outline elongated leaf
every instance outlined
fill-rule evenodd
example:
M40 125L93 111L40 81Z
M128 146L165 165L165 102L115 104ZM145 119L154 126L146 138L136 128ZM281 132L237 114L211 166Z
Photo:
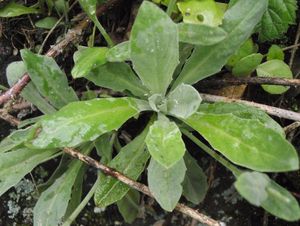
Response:
M101 158L101 162L103 163L107 163L111 161L112 157L113 149L113 141L111 140L112 138L112 133L106 133L99 137L94 143L95 146L98 154Z
M97 0L79 0L79 2L84 11L88 14L89 17L95 17L96 15L96 10Z
M262 64L257 67L257 75L259 76L266 77L270 77L289 78L293 78L293 74L289 66L284 62L280 60L271 60L266 62ZM272 94L281 94L285 92L289 89L289 87L274 85L262 85L262 88L266 91Z
M176 164L177 162L181 160L185 152L185 145L181 137L181 133L175 122L171 122L168 118L162 116L151 126L147 135L146 140L147 147L153 159L154 159L165 168L169 168Z
M0 17L14 17L26 14L32 14L39 13L39 10L35 8L29 7L23 6L25 5L18 4L13 1L11 2L3 8L0 9Z
M233 114L212 114L203 112L199 112L184 121L203 136L211 145L214 148L220 152L231 161L237 164L254 170L266 172L277 172L295 170L299 168L299 161L296 150L294 148L284 137L273 129L268 128L257 119L247 119L238 117Z
M126 121L130 118L138 114L140 110L138 108L137 101L132 98L104 98L102 99L94 99L89 101L75 102L69 104L56 113L45 117L37 124L40 125L40 131L35 139L29 145L38 148L70 147L75 146L83 142L95 140L99 136L107 132L117 129Z
M184 157L185 164L187 169L184 180L182 184L183 188L183 194L187 200L194 203L195 204L199 204L204 198L208 189L207 178L200 166L198 164L196 160L187 152L186 153Z
M34 167L43 162L51 158L57 151L55 150L34 150L26 148L21 148L12 151L0 154L0 196L10 188L15 185L27 174L32 171Z
M131 142L121 149L120 153L107 165L121 172L135 181L143 171L146 163L149 158L149 153L145 149L145 138L148 131L148 126L142 133ZM129 187L118 180L109 176L107 176L100 180L99 186L98 186L94 196L94 199L97 206L104 207L114 203L122 199L127 193L131 189Z
M165 94L167 88L171 82L173 73L179 61L179 47L178 32L176 24L170 19L168 15L151 2L143 1L132 29L130 40L131 58L135 71L137 72L143 83L153 94L158 93Z
M197 24L191 24L181 23L176 26L178 26L179 34L179 41L184 42L196 45L204 45L204 46L208 45L212 45L218 43L226 38L227 32L225 32L222 28L218 27L212 27L207 25Z
M130 43L128 40L117 45L110 49L109 50L106 55L108 61L111 62L122 62L128 60L130 60Z
M226 63L228 59L250 36L255 26L260 20L267 6L267 0L240 0L231 8L225 14L222 26L221 26L228 34L224 40L217 44L210 46L196 46L196 47L192 55L187 62L182 72L179 76L174 85L175 87L181 83L193 84L200 80L220 71L221 69Z
M161 165L152 158L148 167L148 182L149 188L151 192L154 196L156 200L164 210L171 211L174 209L180 198L182 193L182 188L181 184L184 180L186 168L183 158L174 165L168 169Z
M198 109L202 100L199 93L198 92L195 88L189 85L182 84L177 87L171 92L170 93L167 98L167 110L168 114L181 118L186 118L190 116L195 113Z
M52 58L45 56L40 56L33 53L28 50L24 49L25 50L21 50L21 55L31 79L34 84L41 94L48 99L51 104L56 108L60 108L69 103L78 100L76 94L72 88L68 86L68 82L66 77L54 60Z
M251 107L243 104L237 103L230 103L218 102L220 103L206 104L201 104L198 112L202 112L208 114L221 114L219 115L227 114L231 113L237 117L244 119L248 119L259 120L266 127L272 129L276 132L280 134L283 138L285 137L285 133L282 127L274 120L263 111L254 107Z
M130 224L131 223L135 220L139 212L139 206L140 196L139 192L132 189L121 199L121 200L117 202L118 209L120 212L125 221L126 222Z
M21 95L23 98L30 102L34 105L42 112L45 114L50 114L55 112L56 111L54 107L44 98L42 96L37 89L35 85L31 82L30 83L26 85L26 87L22 90ZM24 62L20 61L10 63L6 70L7 79L10 86L13 86L24 74L27 70L24 64Z
M297 1L295 0L269 0L268 8L263 17L259 27L259 37L261 41L264 41L277 39L282 37L284 33L288 30L290 24L294 24L296 19Z
M36 27L47 29L50 29L54 27L58 20L56 17L46 17L42 19L37 21L35 24Z
M66 212L71 195L73 185L76 179L78 173L82 164L79 160L73 160L68 169L62 176L55 180L55 182L46 190L42 193L36 204L34 208L34 225L39 226L58 226L62 221L62 219Z
M21 145L28 140L34 137L34 133L36 130L36 128L32 127L27 127L29 128L17 130L13 132L8 136L1 141L0 146L0 153L3 153L8 151Z
M89 48L85 48L81 49L74 53L74 60L75 64L71 72L74 79L75 78L83 77L90 73L91 70L97 67L106 63L106 54L108 50L107 48L103 47L91 47Z
M126 90L137 96L145 96L149 92L147 88L142 85L140 80L136 76L130 67L130 66L125 63L108 63L98 67L91 71L86 77L87 79L91 81L95 84L102 87L109 88L113 90L122 92Z
M247 76L251 74L257 67L261 62L263 58L263 55L259 53L255 53L257 54L252 54L245 57L238 61L236 65L234 66L232 71L233 75L238 76Z
M282 187L272 180L265 174L257 172L245 172L240 175L235 183L235 187L242 196L253 205L260 206L272 214L282 219L289 221L296 221L300 219L300 209L299 205L296 200L286 189Z

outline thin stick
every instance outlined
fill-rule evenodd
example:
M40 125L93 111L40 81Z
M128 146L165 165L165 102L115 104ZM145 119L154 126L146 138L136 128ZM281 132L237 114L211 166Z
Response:
M76 151L71 148L63 148L64 152L95 168L100 170L105 174L113 177L127 185L137 190L150 197L153 197L148 187L145 185L141 183L135 181L127 177L121 173L101 163L86 155L80 153ZM189 216L201 222L210 226L222 226L222 223L215 220L191 208L179 203L177 205L175 209L180 212Z
M78 40L82 33L82 30L86 28L90 22L90 18L86 17L73 29L70 29L63 40L49 50L46 54L46 56L50 57L54 57L60 54L63 50L68 44L77 40ZM0 96L0 105L4 104L4 103L20 94L24 87L30 82L30 78L28 73L25 73L21 79L13 86L8 90L2 94ZM106 11L113 5L119 2L121 0L112 0L100 6L97 10L97 15L100 15Z
M233 102L237 103L241 103L246 105L258 108L262 110L271 115L277 116L278 117L296 121L300 121L300 113L295 112L283 109L257 103L243 100L227 98L227 97L212 95L208 94L200 93L201 96L204 101L211 102L228 102L233 103Z
M300 46L294 46L296 47L292 48L291 55L289 63L290 68L294 67L293 66L294 61L296 52L299 47ZM300 36L300 22L298 25L295 41L294 44L297 44L299 42Z
M6 121L10 123L13 126L18 126L20 122L18 119L11 115L5 110L4 109L0 109L0 118L1 118Z
M300 79L288 79L284 78L268 77L234 77L232 78L222 78L205 80L201 81L201 84L210 85L208 84L220 85L229 84L233 85L250 84L262 84L273 85L292 86L300 86Z

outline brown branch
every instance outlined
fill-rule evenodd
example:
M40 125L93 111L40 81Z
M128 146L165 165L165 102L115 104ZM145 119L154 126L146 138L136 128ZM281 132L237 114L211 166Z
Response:
M19 119L18 119L11 115L5 110L4 109L0 109L0 118L1 118L9 123L13 126L18 126L20 122Z
M234 77L230 78L224 78L210 79L201 81L201 84L210 85L221 85L228 84L233 85L252 84L260 84L273 85L292 86L300 86L300 79L288 79L284 78L268 77Z
M54 57L58 55L64 50L67 45L74 41L78 40L82 33L82 30L86 28L90 22L90 18L86 17L74 28L69 30L64 39L60 42L51 48L46 54L46 56L50 57ZM13 86L8 90L2 94L0 96L0 106L9 100L14 98L18 95L20 94L23 89L30 81L31 80L28 74L29 73L25 73L21 79ZM111 0L106 3L100 6L97 10L97 14L98 16L102 14L116 4L122 0Z
M145 185L141 183L135 181L131 179L119 172L97 161L90 157L80 153L70 148L64 148L64 152L95 168L100 170L107 175L111 176L122 182L127 185L137 190L150 197L153 197L148 187ZM215 220L189 207L179 203L177 205L175 209L180 212L189 216L197 220L202 223L206 224L210 226L220 226L224 225L222 223Z
M288 119L296 121L300 121L300 113L295 112L283 109L270 106L253 102L243 100L227 98L227 97L212 95L208 94L200 93L201 96L204 101L211 102L220 102L241 103L250 106L258 108L262 110L271 115L276 116L282 118Z

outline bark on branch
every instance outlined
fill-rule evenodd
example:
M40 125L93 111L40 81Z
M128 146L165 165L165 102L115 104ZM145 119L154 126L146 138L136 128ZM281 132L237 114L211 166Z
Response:
M296 121L300 121L300 113L295 112L279 108L274 107L267 105L257 103L243 100L237 99L233 99L221 96L212 95L208 94L200 93L201 96L204 101L211 102L216 102L243 103L243 104L258 108L262 110L271 115L287 119Z
M119 172L97 161L90 157L80 153L76 151L71 148L64 148L64 152L97 169L102 171L105 174L113 177L134 189L137 190L150 197L153 197L148 187L145 185L141 183L135 181L131 179ZM193 209L189 207L179 203L176 207L175 209L178 211L195 219L202 223L206 224L210 226L220 226L225 225L221 222L219 222Z

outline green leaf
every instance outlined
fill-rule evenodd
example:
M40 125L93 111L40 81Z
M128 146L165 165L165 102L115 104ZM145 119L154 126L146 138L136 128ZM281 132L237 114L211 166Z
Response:
M98 86L99 86L122 92L126 90L129 91L136 96L144 97L149 92L147 88L142 85L140 80L136 76L130 67L130 66L125 63L106 63L106 64L98 67L91 71L86 77L87 79L91 81Z
M56 17L47 17L45 18L44 18L40 20L38 20L35 24L36 27L47 29L50 29L54 27L58 20Z
M227 67L232 68L243 58L247 56L257 52L255 48L255 44L254 44L252 39L250 38L246 40L236 52L236 53L231 56L230 57L227 62L226 65Z
M257 120L262 123L266 127L273 130L278 133L284 138L285 137L285 133L283 129L279 124L263 111L257 108L238 103L230 103L218 102L220 103L206 104L201 104L200 107L198 111L201 112L208 114L221 114L219 115L228 114L232 114L237 117L244 119L250 119Z
M101 135L107 132L117 129L130 118L138 114L139 112L137 101L132 98L104 98L102 99L95 99L88 101L74 102L69 104L56 113L54 114L45 116L38 122L38 126L40 126L40 131L36 136L36 138L27 145L37 148L72 147L84 142L94 140Z
M118 209L125 221L127 223L131 224L136 218L139 212L139 206L140 196L139 192L132 189L130 189L126 195L119 201L117 203Z
M23 147L9 152L4 153L0 153L0 196L10 188L18 183L24 176L30 172L39 164L50 159L57 151L55 150L34 150Z
M154 159L165 168L170 168L180 160L183 156L185 152L185 145L181 137L181 133L175 122L171 122L168 118L160 114L158 120L154 122L154 124L150 126L149 133L147 134L146 141L147 147L153 159Z
M108 50L108 48L102 47L91 47L89 48L84 48L79 50L74 53L74 60L75 64L71 72L71 73L74 79L75 78L84 77L89 74L91 70L97 67L106 63L106 54Z
M257 67L257 75L261 77L269 77L288 78L293 78L293 74L291 70L288 65L284 62L280 60L271 60L267 62L262 64ZM285 86L269 85L262 85L262 87L265 91L270 93L273 94L281 94L285 92L290 88Z
M148 126L143 132L132 141L124 147L122 148L120 152L108 165L134 180L137 180L141 173L143 172L145 165L149 158L149 153L145 149L145 145L144 141L148 131ZM113 177L108 176L101 179L99 185L97 188L94 196L95 204L100 207L104 207L114 203L120 200L127 194L131 187L129 187Z
M157 162L152 158L148 167L148 182L149 188L151 192L155 198L162 208L168 211L172 211L177 204L182 194L182 187L181 183L183 182L185 176L186 168L183 158L174 165L168 169L163 166Z
M300 209L296 199L284 188L272 180L265 174L257 172L246 172L238 176L235 186L239 193L248 201L252 204L256 206L261 206L270 213L278 217L287 221L296 221L300 219Z
M251 74L257 67L261 62L263 58L263 55L259 53L255 53L257 54L252 54L247 56L243 58L239 61L237 63L233 68L232 71L233 75L238 76L247 76Z
M210 46L196 46L191 57L189 59L185 65L182 72L174 83L174 87L182 83L193 84L202 79L219 72L226 63L229 58L250 36L255 26L260 20L267 6L267 0L241 0L226 12L222 26L221 26L228 34L224 40L217 44Z
M195 113L198 109L202 100L199 93L198 92L195 88L189 85L181 84L172 91L169 94L167 98L167 110L168 114L172 115L179 118L186 118L190 116Z
M200 166L198 164L196 160L187 152L185 153L184 159L186 167L187 168L184 180L182 184L183 188L183 194L187 200L195 204L199 204L204 198L208 189L207 178Z
M75 92L72 88L68 86L68 82L65 74L61 71L59 67L54 60L55 59L45 56L41 56L33 53L28 50L25 49L21 50L21 55L31 79L40 93L56 108L60 108L69 103L70 102L78 100Z
M96 17L96 10L97 0L79 0L80 5L87 14L88 16L92 18Z
M76 182L77 176L83 163L77 160L72 160L67 169L60 177L56 179L54 183L42 193L37 202L33 210L34 214L34 225L53 226L59 226L67 210L69 201L70 201L73 189L72 189L75 182ZM91 150L92 146L91 144L84 146L81 151L85 154Z
M201 134L210 144L213 148L220 152L231 161L236 164L258 171L267 172L280 172L293 170L297 170L299 167L299 161L297 153L293 146L279 133L272 128L269 128L259 120L239 117L235 114L226 113L222 114L207 113L199 111L186 120L185 121L187 124Z
M262 41L270 41L276 39L281 38L288 29L290 24L294 24L296 19L297 1L295 0L269 0L268 8L263 17L259 27L259 39Z
M125 61L130 60L130 43L129 41L125 41L109 49L109 50L106 55L107 60L110 62L121 62Z
M32 14L39 13L39 10L35 8L23 6L22 4L18 4L12 1L7 5L4 8L0 9L0 17L14 17L26 14Z
M224 13L223 12L218 6L214 0L203 0L199 1L195 0L191 0L189 1L184 1L177 3L179 9L183 17L183 21L186 23L199 24L205 24L211 26L217 26L221 24L222 22L223 17Z
M226 38L227 32L225 32L222 28L218 27L212 27L207 25L199 24L191 24L181 23L176 26L178 26L179 34L179 40L182 42L188 43L196 45L212 45L218 43Z
M113 148L113 141L115 140L112 140L112 133L108 133L104 134L95 140L94 144L96 148L97 153L101 158L101 162L106 163L110 162L112 158Z
M172 79L172 76L175 69L179 62L179 43L178 32L176 24L170 19L168 15L155 5L147 1L144 1L141 6L132 29L130 40L131 58L135 71L137 72L143 83L153 94L158 93L165 94L166 91Z
M267 59L268 61L277 59L278 60L282 60L283 62L285 55L284 57L284 53L282 49L282 48L277 45L272 45L269 49L267 55Z
M37 89L35 85L31 82L30 83L26 85L26 87L22 90L21 95L22 97L34 105L42 112L45 114L50 114L55 112L57 110L51 105L50 105L46 99L42 97L42 96ZM27 70L24 64L25 63L21 61L17 61L10 64L9 64L6 70L7 79L10 86L13 86L24 74Z
M36 128L34 127L27 127L29 128L17 130L13 132L8 136L1 141L0 146L0 153L3 153L8 151L21 145L26 141L34 137L34 132L35 134Z

